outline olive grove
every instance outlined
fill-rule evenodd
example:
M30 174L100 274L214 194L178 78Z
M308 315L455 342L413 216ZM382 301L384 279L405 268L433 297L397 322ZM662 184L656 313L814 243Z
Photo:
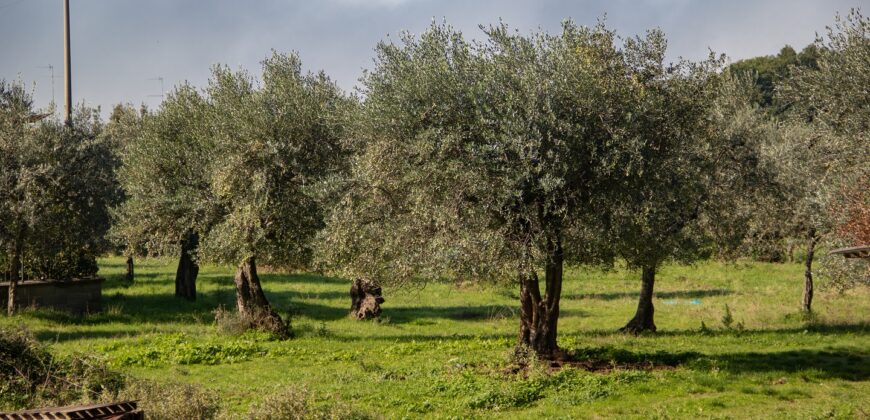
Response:
M753 177L732 163L750 158L751 173L756 171L755 122L747 106L737 123L716 103L718 61L664 65L665 40L659 31L622 42L607 27L580 28L568 22L560 35L534 34L526 37L501 26L487 28L487 42L471 44L450 27L434 25L418 38L406 35L401 44L379 44L377 66L365 79L365 99L357 135L361 144L349 178L339 186L348 193L332 208L329 223L320 240L325 261L347 274L373 277L386 284L438 278L512 279L520 288L520 342L545 358L559 357L557 326L564 264L608 264L618 256L644 271L644 294L637 318L626 327L633 331L652 329L651 293L654 270L661 261L699 252L702 229L715 230L700 223L717 219L715 203Z
M144 115L140 133L125 149L120 175L127 199L119 210L120 220L116 234L132 247L140 247L155 255L181 255L178 269L176 294L194 300L198 261L238 264L235 281L239 314L253 326L264 328L284 337L291 335L288 326L268 303L257 275L257 261L275 267L306 267L312 255L311 239L322 224L318 187L322 180L343 170L346 154L344 124L354 106L324 74L304 74L297 56L274 54L263 62L263 77L259 83L247 73L216 66L208 87L201 91L187 85L178 87L157 111Z

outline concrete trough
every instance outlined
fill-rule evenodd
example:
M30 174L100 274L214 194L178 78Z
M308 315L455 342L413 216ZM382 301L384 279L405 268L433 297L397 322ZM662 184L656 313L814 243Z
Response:
M101 312L102 284L104 279L97 277L84 279L76 279L60 281L56 280L28 280L19 282L16 288L15 304L17 308L48 308L78 315ZM0 308L6 308L8 299L8 282L1 282L0 287Z

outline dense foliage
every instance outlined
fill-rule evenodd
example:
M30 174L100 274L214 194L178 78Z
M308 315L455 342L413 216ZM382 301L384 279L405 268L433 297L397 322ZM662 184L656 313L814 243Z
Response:
M618 255L634 266L653 270L662 260L699 255L718 232L738 233L724 221L745 222L746 197L759 182L758 135L762 125L731 79L718 82L716 58L703 63L663 64L666 43L660 31L622 42L603 25L587 29L566 22L561 35L519 35L502 26L489 28L487 43L470 44L448 26L433 26L418 39L407 35L401 44L380 44L376 69L365 78L365 99L358 135L362 142L350 179L339 187L348 192L334 209L321 241L325 260L345 273L395 284L421 279L460 277L519 280L521 305L520 341L547 357L554 355L563 262L584 264L608 262ZM543 270L545 287L539 286L538 272Z
M785 172L787 183L798 196L790 207L805 223L806 228L826 237L828 244L835 246L868 245L867 227L870 223L870 156L870 93L866 88L870 83L870 20L855 10L844 17L838 17L835 25L828 30L827 36L815 41L820 51L817 68L798 68L780 93L791 109L787 123L795 130L802 130L789 137L785 143L788 150L776 156L790 172ZM870 284L870 264L855 261L849 270L841 270L833 278L839 286L859 283Z
M798 53L790 46L786 45L775 55L755 57L738 61L729 66L729 70L737 74L747 75L753 77L756 90L753 101L775 113L781 112L788 105L778 102L776 95L777 88L784 82L790 78L797 68L817 68L817 61L821 51L819 46L811 43Z
M158 111L139 115L131 109L118 108L113 115L113 125L123 143L120 147L123 164L117 173L126 198L117 212L113 233L126 247L153 255L177 255L179 242L188 231L205 231L215 217L208 187L210 162L209 138L203 135L204 127L202 121L206 102L195 89L186 85L178 88L167 97Z
M177 87L157 111L144 113L140 121L129 115L126 125L137 127L138 133L125 145L120 179L128 198L121 207L115 234L127 247L158 255L177 255L181 250L176 295L195 299L196 260L240 264L236 279L239 311L256 326L278 330L280 336L289 334L277 314L268 305L257 278L256 260L274 267L306 267L312 258L312 237L323 224L323 207L319 184L345 170L347 152L345 126L355 106L325 74L304 74L298 56L274 54L263 62L263 78L259 82L247 73L216 66L208 87L201 91L187 85ZM264 324L260 319L272 319Z
M281 55L277 53L263 62L262 84L257 86L251 76L243 72L234 72L222 67L216 68L207 91L206 133L215 148L208 153L212 164L208 173L208 190L222 210L220 217L203 239L203 254L209 260L236 263L254 255L262 262L275 266L306 267L311 259L311 238L322 225L322 207L318 201L316 188L323 179L340 172L345 162L346 150L344 145L346 120L353 109L352 102L345 98L335 84L323 74L304 74L301 68L301 61L294 55Z
M41 114L33 109L31 99L22 85L0 82L0 244L4 251L0 263L6 278L41 278L66 279L94 275L97 270L95 257L106 250L104 235L110 225L108 210L117 198L117 185L114 175L117 162L112 145L101 133L102 125L95 109L77 108L71 125L67 126L47 114Z

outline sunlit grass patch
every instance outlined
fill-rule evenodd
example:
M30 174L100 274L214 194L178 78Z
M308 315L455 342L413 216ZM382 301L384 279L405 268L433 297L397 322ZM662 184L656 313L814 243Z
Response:
M860 289L841 295L820 291L816 304L817 314L811 321L798 315L802 271L800 265L707 263L665 267L657 282L656 321L660 332L636 337L615 332L634 314L639 275L622 269L607 272L572 268L566 273L559 330L560 347L573 351L576 360L607 364L607 370L568 364L555 369L546 365L512 373L510 355L517 337L516 291L509 287L485 286L455 288L450 284L432 284L421 290L386 289L382 322L358 322L348 318L350 282L311 274L287 275L276 272L263 274L262 281L270 302L292 322L297 338L279 342L254 333L232 334L215 321L215 309L235 310L232 267L203 266L196 303L174 299L174 260L137 260L137 279L132 285L123 282L123 258L101 259L104 286L104 313L83 317L43 311L27 311L12 318L0 318L0 324L22 324L62 355L84 350L105 358L114 367L135 377L163 383L172 380L196 385L220 397L223 409L241 415L282 389L304 389L312 410L338 399L364 412L390 417L611 417L630 418L669 417L817 417L829 414L847 419L870 409L870 291ZM721 323L726 303L734 320L728 329Z

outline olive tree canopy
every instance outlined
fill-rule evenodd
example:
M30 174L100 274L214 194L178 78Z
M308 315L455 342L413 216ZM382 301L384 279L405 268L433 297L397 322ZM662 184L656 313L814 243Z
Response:
M866 87L870 84L870 20L854 10L844 18L839 16L824 38L817 39L815 44L819 52L816 66L811 68L800 67L792 69L792 75L777 93L781 101L789 108L784 120L781 139L770 145L770 156L779 163L779 179L790 200L789 210L782 219L806 234L809 250L806 265L806 283L803 308L809 312L812 299L812 251L817 241L825 239L830 246L861 245L860 227L869 225L870 187L870 94ZM870 267L866 264L854 263L839 270L828 270L838 288L860 283L870 284ZM839 266L841 257L827 261Z
M304 73L297 55L274 54L263 62L263 80L256 80L245 71L233 71L221 66L215 67L207 88L201 91L186 85L177 88L156 112L144 114L141 124L141 134L124 149L125 165L120 175L128 198L119 212L122 221L115 235L157 254L182 252L178 278L196 276L196 265L190 259L240 265L236 275L238 310L252 325L271 330L282 336L289 336L289 329L267 302L256 273L256 260L274 267L298 268L307 266L311 260L313 236L323 224L320 183L346 168L347 154L345 126L355 107L355 101L345 96L325 74Z
M213 162L209 176L209 190L223 212L217 222L202 238L202 257L208 260L240 264L236 274L237 304L239 311L257 325L285 335L289 332L266 301L256 271L256 261L279 267L307 267L311 259L313 237L323 224L323 210L318 189L323 180L344 170L347 158L345 125L355 106L324 73L304 73L297 55L283 55L275 53L263 62L263 77L259 84L245 72L233 72L223 67L216 67L208 89L207 133L214 143Z
M207 231L219 216L220 208L212 197L209 185L212 160L212 140L206 133L204 118L206 100L196 89L188 85L181 85L171 92L156 111L143 113L137 117L134 110L122 107L117 108L109 125L120 150L123 164L118 175L124 191L124 200L116 212L112 235L132 253L137 251L152 255L181 255L176 278L176 296L192 300L196 298L195 283L198 267L195 261L195 239L198 234Z
M648 141L633 129L651 66L645 51L662 40L657 32L623 45L603 24L590 29L567 22L558 36L543 34L524 36L501 26L487 28L487 42L471 44L449 27L434 25L418 38L406 35L400 44L379 44L375 69L364 78L365 101L358 130L360 154L353 159L351 177L339 187L347 192L330 215L328 227L321 236L322 259L347 274L369 276L386 283L461 276L512 280L520 284L521 306L519 340L545 358L560 356L556 342L563 264L608 262L618 251L606 235L614 218L609 215L621 202L641 164Z
M116 160L110 143L100 134L102 127L96 110L80 107L76 108L71 125L67 126L48 114L42 114L33 109L30 96L21 84L0 82L0 246L3 250L0 271L9 282L8 313L14 312L15 285L21 278L34 278L63 280L95 275L97 271L96 256L104 251L104 237L109 225L108 210L117 194L114 172Z

